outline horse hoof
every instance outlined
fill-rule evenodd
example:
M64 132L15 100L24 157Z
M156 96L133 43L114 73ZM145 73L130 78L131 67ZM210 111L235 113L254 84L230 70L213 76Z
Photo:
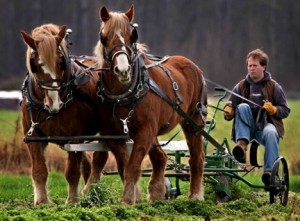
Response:
M192 194L194 195L191 195L190 194L189 199L193 200L194 199L202 201L204 201L204 199L203 195L199 194Z
M133 203L129 203L124 201L121 201L121 205L125 206L129 206L134 204Z
M84 187L82 191L81 190L81 194L84 196L87 196L89 192L90 188L91 187Z
M72 198L68 198L65 203L66 205L78 203L80 198L78 197L74 197Z
M36 200L34 203L34 207L36 207L43 204L49 204L50 203L49 199L39 199L41 200Z
M135 201L130 200L132 199L128 200L129 199L126 200L122 199L121 201L121 205L126 205L124 206L130 205L134 205L135 203Z

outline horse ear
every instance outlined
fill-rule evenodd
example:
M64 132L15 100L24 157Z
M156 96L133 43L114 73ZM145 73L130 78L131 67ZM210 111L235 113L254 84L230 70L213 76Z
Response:
M99 16L102 21L105 22L110 19L110 16L108 11L106 7L104 6L103 5L99 11Z
M61 42L64 38L66 34L66 30L67 26L65 25L64 25L60 27L59 30L58 36L56 38L57 45L60 45Z
M25 43L30 47L35 50L36 50L36 45L34 39L24 31L21 31L21 34Z
M132 5L131 7L125 14L129 20L130 24L134 19L134 6Z

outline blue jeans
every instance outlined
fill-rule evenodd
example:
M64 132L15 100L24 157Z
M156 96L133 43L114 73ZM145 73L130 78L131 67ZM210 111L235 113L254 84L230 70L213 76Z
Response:
M237 106L235 117L235 135L236 141L240 139L245 139L249 142L253 139L255 139L261 144L265 147L264 158L264 171L271 171L275 161L279 156L279 152L278 148L279 144L279 136L277 131L274 125L270 123L268 123L264 126L263 130L257 130L256 126L255 121L252 114L251 109L248 104L242 103Z

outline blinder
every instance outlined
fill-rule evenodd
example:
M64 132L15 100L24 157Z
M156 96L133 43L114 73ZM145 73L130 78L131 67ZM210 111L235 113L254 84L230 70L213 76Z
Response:
M138 24L136 23L132 24L130 24L131 28L132 28L131 35L130 39L132 44L136 43L138 39L138 31L137 33Z
M36 73L37 71L37 65L36 67L34 60L35 62L34 53L35 53L34 51L31 55L30 60L30 66L32 73Z

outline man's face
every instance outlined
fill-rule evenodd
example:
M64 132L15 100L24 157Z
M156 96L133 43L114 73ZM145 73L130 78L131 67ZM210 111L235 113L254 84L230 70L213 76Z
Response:
M261 80L264 76L264 71L266 67L267 66L261 66L260 63L258 59L254 59L251 57L249 58L248 59L248 64L247 66L248 70L248 74L249 74L251 79L255 82L257 82Z

